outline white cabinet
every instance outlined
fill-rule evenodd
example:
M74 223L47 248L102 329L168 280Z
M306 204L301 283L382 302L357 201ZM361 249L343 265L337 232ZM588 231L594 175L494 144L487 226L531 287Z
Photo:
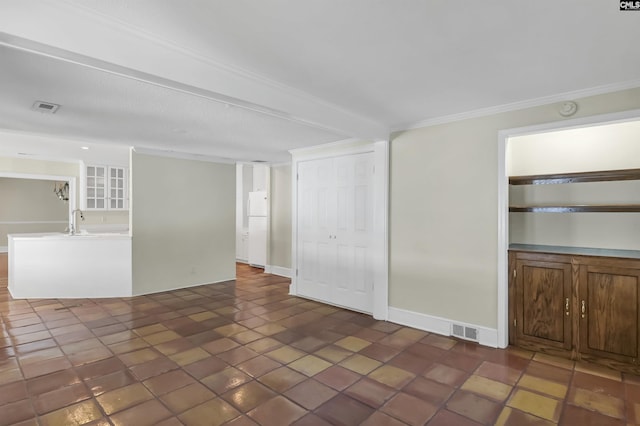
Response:
M243 230L239 235L239 238L237 239L236 254L236 259L240 261L247 262L248 260L248 251L249 233L247 230Z
M87 165L84 169L85 173L83 184L84 194L82 207L87 210L126 210L128 207L128 194L127 169L123 167L96 165Z
M267 216L251 216L249 220L248 247L248 263L253 266L257 266L262 267L266 266L267 242L267 231L268 221Z

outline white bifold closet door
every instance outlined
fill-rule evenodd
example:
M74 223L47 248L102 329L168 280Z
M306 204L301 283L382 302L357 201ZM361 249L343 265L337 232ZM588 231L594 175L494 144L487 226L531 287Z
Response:
M298 227L297 234L298 266L297 291L300 295L371 314L373 308L373 275L372 260L373 222L373 187L374 153L364 153L324 159L298 162Z

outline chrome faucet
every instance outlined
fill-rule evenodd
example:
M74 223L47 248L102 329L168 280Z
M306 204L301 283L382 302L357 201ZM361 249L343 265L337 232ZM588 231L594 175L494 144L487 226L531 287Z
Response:
M84 216L82 210L78 209L74 209L72 212L71 217L71 223L69 229L69 234L74 236L77 231L78 231L76 223L76 213L79 212L81 220L84 221Z

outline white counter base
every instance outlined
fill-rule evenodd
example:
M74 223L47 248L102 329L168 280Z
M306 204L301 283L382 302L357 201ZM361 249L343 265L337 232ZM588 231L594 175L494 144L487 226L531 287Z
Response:
M8 289L13 298L93 298L130 297L132 293L132 270L131 237L126 234L95 234L71 236L63 234L13 234L8 236L9 246L8 267L9 265Z

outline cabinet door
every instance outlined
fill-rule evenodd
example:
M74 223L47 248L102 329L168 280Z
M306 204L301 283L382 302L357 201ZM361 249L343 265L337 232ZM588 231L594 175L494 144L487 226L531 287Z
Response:
M113 210L121 210L127 208L126 177L126 172L125 168L119 167L109 167L108 190L108 209Z
M107 209L106 200L106 166L93 166L86 166L86 207L88 210L95 209Z
M581 265L580 272L579 298L580 310L580 352L584 354L607 358L625 362L636 363L638 355L639 329L638 290L640 283L640 270L592 265Z
M570 308L571 302L571 265L567 263L527 260L517 260L516 265L516 343L534 350L551 347L570 351L572 345Z
M297 242L298 269L297 290L300 295L324 301L331 301L331 288L334 278L336 261L333 235L335 227L335 196L333 162L330 158L322 160L306 161L298 163L298 202L297 213L298 217Z

